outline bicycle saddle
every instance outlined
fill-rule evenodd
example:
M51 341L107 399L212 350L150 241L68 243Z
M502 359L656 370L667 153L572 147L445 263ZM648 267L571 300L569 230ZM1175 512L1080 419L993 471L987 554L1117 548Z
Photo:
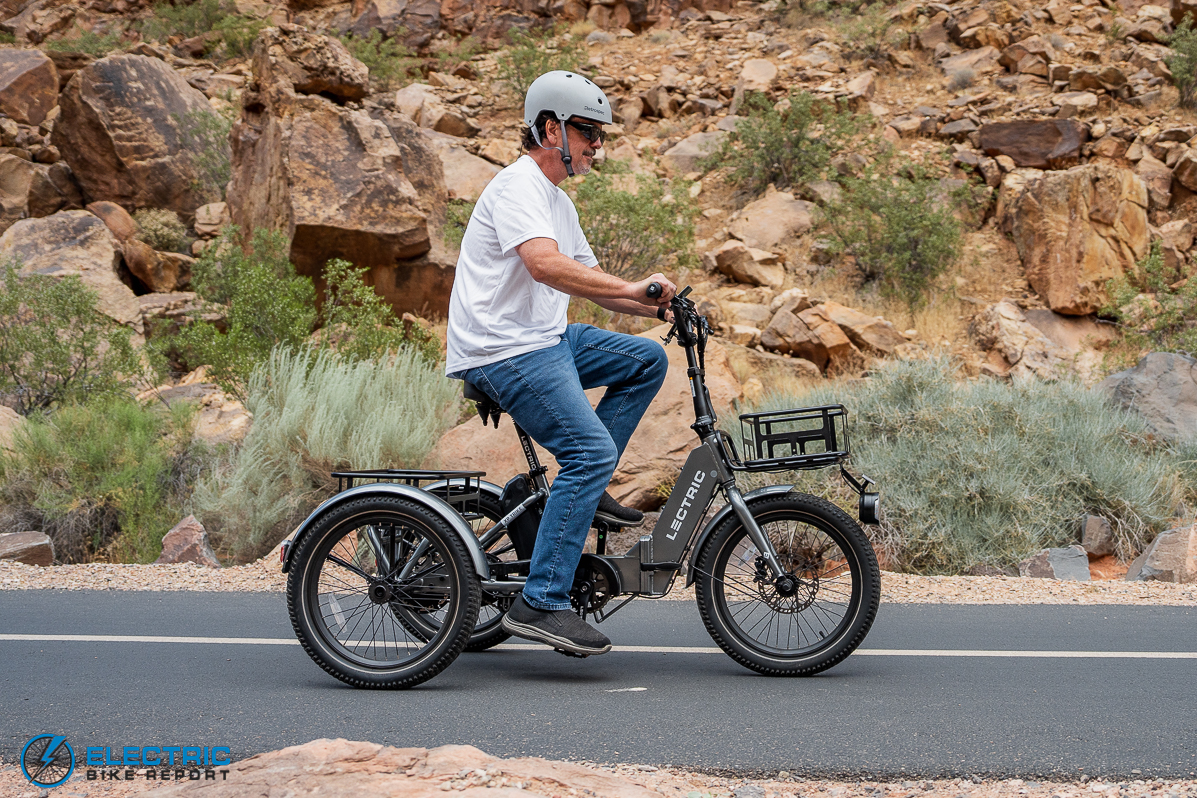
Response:
M465 399L476 403L476 408L485 427L488 422L488 418L493 420L495 428L497 429L499 417L504 412L497 402L470 382L463 381L463 395Z

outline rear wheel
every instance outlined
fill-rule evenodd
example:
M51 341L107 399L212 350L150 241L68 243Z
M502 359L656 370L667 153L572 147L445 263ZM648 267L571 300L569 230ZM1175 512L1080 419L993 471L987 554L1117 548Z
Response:
M463 542L445 521L425 506L395 496L372 496L350 501L329 510L301 540L287 582L288 605L293 626L307 653L329 674L356 687L408 688L435 676L455 659L465 647L477 618L481 596L479 581Z
M863 641L876 615L880 596L880 575L875 555L861 528L838 507L818 497L792 492L753 500L748 505L753 518L773 544L785 572L779 580L772 577L767 562L736 515L729 515L705 542L696 562L696 596L705 625L714 640L737 662L766 675L812 675L841 662Z

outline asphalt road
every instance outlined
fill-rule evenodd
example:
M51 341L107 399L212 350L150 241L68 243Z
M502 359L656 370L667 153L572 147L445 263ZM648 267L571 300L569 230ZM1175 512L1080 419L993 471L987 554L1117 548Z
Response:
M618 648L601 658L570 659L545 649L464 654L440 676L409 692L354 691L323 673L296 644L14 640L4 635L98 635L294 639L281 594L0 591L0 756L13 762L25 741L39 733L65 734L79 756L86 746L219 745L231 747L235 759L320 737L342 737L403 746L469 743L495 754L662 764L759 774L785 769L799 774L895 777L971 775L1035 777L1100 776L1188 777L1197 772L1197 609L1180 607L885 605L862 649L831 671L806 680L756 676L721 653L621 652L617 646L707 648L713 645L692 602L634 602L602 626ZM1068 656L1066 652L1123 652L1117 656Z

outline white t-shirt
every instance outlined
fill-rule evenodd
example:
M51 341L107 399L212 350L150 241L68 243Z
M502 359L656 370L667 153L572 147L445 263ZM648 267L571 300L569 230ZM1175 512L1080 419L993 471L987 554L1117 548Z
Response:
M533 238L554 239L560 252L591 268L598 263L580 226L577 211L568 195L546 178L536 162L526 154L493 178L477 200L462 242L450 302L447 337L447 375L558 344L567 324L568 295L534 280L515 248Z

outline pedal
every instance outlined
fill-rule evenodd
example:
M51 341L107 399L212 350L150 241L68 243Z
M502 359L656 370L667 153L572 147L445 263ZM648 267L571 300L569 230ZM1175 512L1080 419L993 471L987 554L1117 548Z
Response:
M583 659L589 657L589 654L581 654L574 652L569 651L559 648L554 648L553 650L564 655L568 657L575 658Z

